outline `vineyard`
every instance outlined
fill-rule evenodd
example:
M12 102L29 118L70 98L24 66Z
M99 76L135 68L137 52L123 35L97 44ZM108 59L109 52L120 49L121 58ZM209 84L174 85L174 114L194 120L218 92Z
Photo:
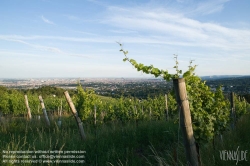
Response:
M178 62L176 56L176 74L170 74L166 71L158 69L152 66L146 66L139 64L134 60L127 57L128 52L121 49L125 56L124 61L129 61L137 70L148 74L152 74L156 77L162 76L166 81L173 80L178 80L181 74L185 81L187 93L187 97L179 100L175 89L165 95L160 95L142 100L127 97L113 98L99 96L92 89L85 89L79 84L76 91L70 91L70 95L76 111L73 115L79 121L75 122L72 116L71 108L63 94L63 89L57 88L54 93L42 95L33 90L23 91L0 87L0 132L1 138L0 143L1 153L4 151L19 150L86 150L85 165L186 165L185 148L187 146L182 143L185 138L180 132L182 121L181 111L183 108L184 102L189 101L188 106L191 112L193 135L197 149L199 164L208 165L235 165L235 161L225 161L221 160L219 150L227 149L236 150L238 146L248 151L250 146L249 138L250 104L243 98L234 93L224 94L220 87L214 92L199 77L194 74L195 66L190 62L189 70L184 73L178 69ZM80 124L83 126L86 138L81 138L79 135ZM248 161L243 161L238 165L249 165ZM27 114L29 109L31 110L31 115ZM250 159L249 154L246 155L247 159ZM49 123L46 124L47 115ZM11 165L10 162L5 165ZM3 162L3 157L0 161Z
M129 136L130 132L142 130L144 136L149 138L142 137L139 141L132 146L136 146L141 144L144 146L149 145L155 141L158 136L162 142L163 146L167 147L167 145L172 146L171 143L175 142L177 145L178 113L175 100L174 95L170 93L165 96L162 95L154 98L150 98L141 101L135 98L123 98L117 99L107 98L103 98L97 95L91 90L85 90L79 85L77 89L77 93L72 96L74 102L85 129L87 137L86 145L88 141L93 141L99 138L105 138L103 134L115 134L114 138L120 135L125 138ZM27 115L27 109L25 106L24 94L16 90L12 90L2 89L0 106L1 110L1 135L4 135L1 140L1 149L7 149L20 148L24 149L31 148L46 149L56 148L49 144L47 138L51 139L55 137L57 141L57 148L65 148L63 140L68 138L64 136L61 141L59 134L66 134L80 142L79 134L70 112L69 108L64 97L56 97L49 95L43 99L52 124L48 128L45 123L37 94L28 94L29 105L32 111L32 118L29 122ZM213 94L218 98L215 100L211 98L211 106L217 108L218 112L212 115L202 110L196 112L192 112L193 125L195 139L202 145L208 144L219 135L229 129L232 118L230 121L230 104L229 100L225 98L220 89ZM245 100L234 95L235 107L235 120L238 121L242 115L250 111L250 106ZM44 142L45 147L32 147L33 140L29 140L30 134L38 133L41 136L40 141ZM58 126L57 122L59 118L60 112L62 110L62 127ZM190 100L190 106L191 110L198 107L194 105L195 100ZM19 147L23 140L27 141L23 146ZM127 141L123 138L118 138L122 141ZM122 159L118 157L115 162ZM21 116L26 118L16 118ZM36 119L39 115L41 119ZM160 131L155 131L155 127ZM25 134L23 138L19 136ZM90 164L94 160L89 160ZM171 133L162 133L166 131ZM77 147L68 147L72 149ZM94 157L86 157L92 159ZM84 149L87 149L85 144ZM201 114L203 112L208 114ZM111 137L107 135L107 138ZM107 146L105 149L108 150ZM138 148L143 149L144 147Z

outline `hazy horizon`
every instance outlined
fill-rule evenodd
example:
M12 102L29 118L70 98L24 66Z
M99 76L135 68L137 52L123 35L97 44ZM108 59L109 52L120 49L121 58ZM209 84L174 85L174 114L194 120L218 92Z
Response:
M161 77L157 77L157 78L153 76L148 75L148 77L21 77L17 78L19 77L13 78L1 78L0 76L0 80L7 79L14 79L12 80L19 79L164 79ZM208 75L204 76L198 76L201 77L241 77L250 76L250 75Z

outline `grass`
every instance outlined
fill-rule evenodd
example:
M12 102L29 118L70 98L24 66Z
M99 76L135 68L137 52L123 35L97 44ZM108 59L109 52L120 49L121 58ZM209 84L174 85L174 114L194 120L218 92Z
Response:
M101 125L96 126L85 124L84 128L86 135L86 140L81 140L78 129L73 117L66 116L62 118L62 125L60 129L57 125L57 117L51 122L51 126L47 127L43 119L39 120L34 119L30 121L21 118L15 119L9 119L1 120L0 133L0 155L3 156L3 150L8 151L28 151L47 150L52 151L57 150L66 151L79 150L86 151L85 158L86 163L81 165L105 166L120 165L120 166L155 165L163 166L170 165L185 165L185 153L182 143L181 132L180 135L180 141L178 145L178 125L171 121L151 121L139 122L138 126L133 122L129 122L125 124L117 122L111 122ZM205 146L201 146L201 151L202 163L206 166L217 165L225 166L236 165L235 161L224 161L220 159L220 150L237 150L237 146L241 150L250 150L250 115L246 115L238 121L235 130L227 132L223 134L223 142L219 137L215 139L215 147L211 144ZM240 161L237 165L250 165L250 157L248 152L247 157L248 161ZM2 160L2 156L0 161L3 166ZM32 165L30 164L20 164L23 165ZM50 164L41 164L44 165L52 165Z
M123 165L142 165L145 163L145 159L150 153L150 145L154 146L155 148L163 150L172 144L174 140L176 140L174 132L177 126L171 122L167 123L164 121L140 122L137 128L134 122L123 124L116 122L111 122L104 125L95 126L91 125L84 125L84 129L87 137L86 140L81 140L76 123L72 117L62 117L62 125L60 129L55 122L51 122L51 126L48 128L42 118L40 121L35 120L27 121L24 119L10 119L6 122L2 122L0 129L1 140L0 141L0 145L1 153L3 150L10 151L25 151L30 150L34 151L39 150L82 150L86 151L86 165L115 165L123 163Z

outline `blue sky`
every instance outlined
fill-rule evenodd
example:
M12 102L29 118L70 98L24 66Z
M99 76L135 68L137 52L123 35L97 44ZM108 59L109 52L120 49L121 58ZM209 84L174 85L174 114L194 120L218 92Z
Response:
M138 72L129 64L122 61L124 57L116 41L122 43L124 49L129 51L129 57L147 65L152 64L161 69L167 69L170 73L174 73L174 63L173 54L178 54L180 69L186 70L190 60L195 60L194 63L198 65L196 72L198 76L213 75L250 75L250 0L167 0L163 1L157 0L142 0L138 1L130 0L123 1L111 0L104 1L98 0L73 0L69 1L55 0L0 0L0 78L24 78L47 77L144 77L154 77Z

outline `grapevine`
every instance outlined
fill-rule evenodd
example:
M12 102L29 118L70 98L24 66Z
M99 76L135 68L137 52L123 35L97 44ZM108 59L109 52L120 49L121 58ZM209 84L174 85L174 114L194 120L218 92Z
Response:
M212 140L214 136L226 130L227 126L229 122L229 104L224 97L221 88L218 88L215 93L211 91L204 81L203 81L197 76L196 76L194 72L197 65L192 65L192 61L190 61L189 69L183 73L182 77L186 79L186 87L190 104L191 115L193 123L192 125L194 130L194 136L196 140L199 144L202 143L206 143ZM139 71L141 71L147 74L151 74L157 77L161 77L165 80L168 81L172 79L180 78L183 70L179 70L178 65L177 55L174 55L176 65L174 67L176 70L176 74L169 74L167 70L161 70L157 68L152 65L148 66L140 63L138 64L134 59L130 59L127 55L128 55L128 51L124 51L121 44L119 43L121 49L120 51L124 53L125 58L122 60L125 62L127 61L135 67Z

